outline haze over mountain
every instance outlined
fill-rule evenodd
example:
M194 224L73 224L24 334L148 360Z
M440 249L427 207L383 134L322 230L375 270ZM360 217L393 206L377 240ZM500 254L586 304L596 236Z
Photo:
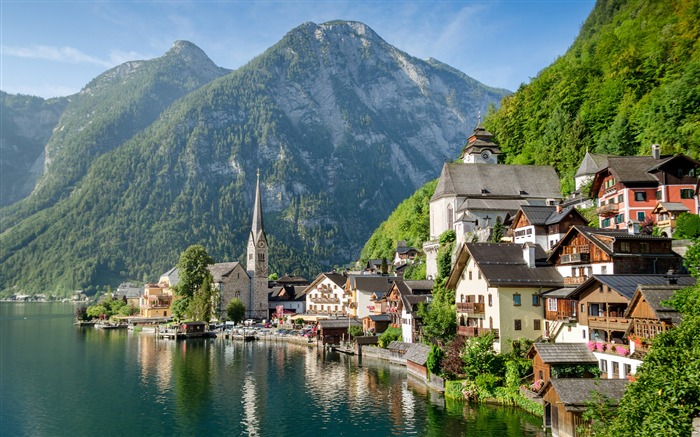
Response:
M490 88L435 60L420 61L388 44L362 23L337 21L319 25L308 22L292 30L281 41L245 66L232 72L216 67L194 44L179 41L161 59L129 62L98 76L68 103L46 147L46 170L32 195L1 210L0 265L2 289L15 292L67 291L134 278L150 280L176 263L179 253L191 244L202 243L217 261L238 260L245 252L256 172L260 170L267 233L270 240L271 272L310 274L353 260L370 233L393 208L425 182L436 177L444 160L455 156L476 123L476 116L507 94L506 90Z

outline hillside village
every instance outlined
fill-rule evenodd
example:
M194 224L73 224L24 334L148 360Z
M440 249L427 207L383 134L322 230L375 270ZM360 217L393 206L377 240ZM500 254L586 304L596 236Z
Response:
M621 396L628 380L633 380L654 336L679 324L681 314L664 303L678 290L695 284L696 279L688 274L683 263L684 246L672 238L680 213L699 214L697 169L700 163L684 155L661 156L658 146L652 146L650 156L623 157L586 154L576 176L576 192L568 198L561 198L558 177L552 167L498 164L499 147L480 123L470 136L458 163L445 163L430 205L430 238L420 249L399 244L392 260L371 260L358 271L324 272L311 281L290 275L268 281L268 250L263 223L259 176L245 266L237 262L216 263L207 267L220 297L214 318L224 320L228 303L235 298L244 302L246 319L283 323L302 320L312 326L318 345L337 347L351 339L352 326L361 327L366 343L376 343L377 336L392 328L399 338L389 346L392 358L406 363L408 372L435 386L426 364L434 339L424 334L421 306L432 306L436 284L454 292L453 311L457 337L467 340L488 335L497 354L514 353L514 347L533 344L524 354L533 363L526 395L541 405L545 423L555 435L575 435L590 390L598 390L615 403ZM144 288L121 286L116 295L138 302L139 316L128 319L134 324L170 320L179 276L175 267ZM421 252L425 255L426 279L404 280L403 269L421 260ZM449 274L440 266L441 236L448 234L455 236L449 256ZM578 208L595 203L598 227L591 227ZM571 380L567 365L586 369ZM371 349L358 343L356 352L368 354ZM651 225L655 229L654 236L643 230ZM504 233L494 243L494 232Z

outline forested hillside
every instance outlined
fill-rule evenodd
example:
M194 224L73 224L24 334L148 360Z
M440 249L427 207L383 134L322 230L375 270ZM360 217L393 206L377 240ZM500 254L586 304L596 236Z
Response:
M103 74L80 92L81 100L70 103L48 148L48 172L30 198L2 210L4 231L0 236L0 279L4 292L64 292L116 283L127 278L151 281L175 264L180 253L191 244L202 244L217 262L242 260L250 224L256 173L260 171L265 225L270 247L270 272L310 275L357 259L363 241L394 207L427 181L436 177L445 158L458 153L479 112L498 102L508 91L490 88L435 60L421 61L391 46L361 22L333 22L320 25L308 22L291 31L281 41L245 66L219 78L221 72L197 47L181 42L160 61L131 62ZM189 68L168 70L184 62ZM165 63L175 54L183 59ZM171 86L183 95L168 93Z
M586 151L622 155L650 154L652 142L661 144L663 154L684 153L700 159L700 1L599 0L570 49L561 57L516 92L502 100L500 109L489 114L484 123L502 149L502 162L510 164L554 165L560 175L565 195L573 189L573 177ZM362 251L362 259L390 257L399 240L414 240L415 233L406 230L404 223L429 221L429 209L415 209L415 215L409 217L406 210L397 210L376 230Z
M553 164L562 177L565 193L573 189L573 175L586 151L620 155L650 154L651 144L659 143L663 154L686 153L695 158L700 156L700 0L599 0L568 52L511 96L504 99L499 110L486 118L485 125L495 136L501 147L506 164Z

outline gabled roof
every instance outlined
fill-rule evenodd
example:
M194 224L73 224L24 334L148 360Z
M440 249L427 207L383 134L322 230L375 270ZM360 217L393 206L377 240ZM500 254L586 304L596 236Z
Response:
M401 299L403 304L403 308L406 313L413 315L417 309L417 305L421 303L430 303L432 300L432 294L426 294L412 295L402 294Z
M649 306L655 314L658 320L669 320L675 325L679 324L682 319L682 314L672 307L663 304L663 302L669 300L677 290L687 287L679 284L669 285L651 285L643 284L638 287L625 313L625 317L629 317L635 308L642 300L646 301Z
M648 167L647 172L653 172L664 168L670 166L670 164L674 164L678 161L685 161L689 164L693 166L700 166L700 162L684 154L679 154L663 159L657 160L657 162L649 168Z
M651 156L608 156L608 169L612 175L616 178L618 182L629 183L641 182L658 183L658 179L652 174L648 170L672 158L666 158L656 159Z
M594 274L574 290L569 297L575 298L583 292L598 284L606 285L612 290L628 299L632 299L639 285L668 285L669 279L668 275L664 274L650 274L646 275L624 274L612 274L606 275L598 274ZM693 277L688 275L676 275L677 281L677 289L684 288L695 284L697 280Z
M592 175L596 173L600 170L607 167L607 159L608 155L598 154L593 154L587 152L582 161L574 177Z
M220 282L224 282L225 280L237 266L241 264L238 262L226 262L224 263L218 263L209 265L208 269L212 276L214 283ZM245 271L245 269L242 270Z
M306 286L293 286L287 285L285 286L279 286L272 288L269 294L269 299L272 301L298 301L305 300L306 296L305 292L307 288Z
M352 275L347 278L350 283L350 287L359 291L371 293L372 292L386 292L390 290L393 282L396 277L377 275Z
M476 264L489 286L494 287L559 287L563 286L563 278L556 268L546 263L546 255L543 249L538 245L533 245L535 249L535 267L529 267L523 256L524 249L522 244L502 243L465 243L458 254L456 262L448 279L447 287L455 288L470 257L474 259Z
M431 350L431 347L425 344L419 343L413 343L410 347L406 352L404 356L407 360L422 366L426 364L428 356Z
M676 212L678 213L687 212L691 211L682 203L678 202L659 202L656 206L652 212L652 214L657 214L663 212Z
M347 277L341 274L333 272L328 273L321 273L313 280L311 284L305 287L305 292L315 289L317 285L327 279L329 280L340 288L343 289L347 280Z
M434 280L402 280L403 283L412 294L431 294L434 287Z
M392 341L387 347L388 350L400 352L405 352L411 347L412 343L408 343L399 341Z
M540 391L540 396L544 395L547 391L551 389L555 390L559 398L565 406L566 411L580 412L586 410L586 404L592 400L592 392L599 393L609 400L612 406L617 406L627 387L628 381L625 379L604 379L582 378L551 378L543 387Z
M391 320L391 315L389 314L370 314L368 317L374 322L390 322Z
M445 196L470 197L479 197L532 198L561 198L559 179L553 167L548 166L482 164L445 163L431 202ZM482 190L487 191L482 195Z
M363 326L359 321L355 319L340 318L338 319L320 319L318 322L321 329L329 329L346 328L346 329L350 326Z
M588 348L585 343L533 343L527 354L527 358L533 358L535 353L539 354L542 360L546 364L584 363L598 364L598 360Z
M513 220L516 221L519 215L524 215L530 223L532 225L538 226L551 225L559 223L571 213L575 214L581 218L585 223L585 219L573 205L561 208L559 208L559 213L556 206L544 206L522 205Z
M403 246L404 247L397 247L396 252L397 253L401 255L412 251L417 252L419 251L415 248L411 247L407 247Z

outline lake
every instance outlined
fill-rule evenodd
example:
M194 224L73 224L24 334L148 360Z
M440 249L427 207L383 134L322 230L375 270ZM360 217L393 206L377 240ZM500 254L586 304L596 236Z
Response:
M280 341L243 343L220 338L181 341L158 340L151 334L117 330L108 331L72 326L74 305L58 303L0 303L0 436L157 436L161 435L292 436L459 436L542 436L541 419L514 408L448 402L407 379L405 368L374 359L353 357Z

